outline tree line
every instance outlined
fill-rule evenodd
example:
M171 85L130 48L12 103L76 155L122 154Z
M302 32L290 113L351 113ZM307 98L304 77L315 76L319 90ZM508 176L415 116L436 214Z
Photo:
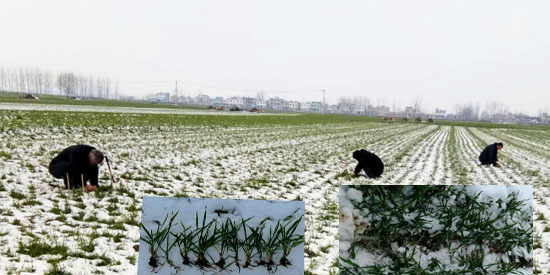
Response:
M72 72L64 72L56 74L46 69L34 68L26 68L12 69L0 67L0 91L5 91L41 95L63 95L69 97L78 97L111 98L117 96L112 89L112 83L110 79L106 77L99 77L83 74L76 74Z
M479 102L474 104L473 103L455 104L453 109L455 114L463 120L475 121L480 119L482 113L487 116L491 117L501 115L506 115L511 113L509 106L508 106L501 102L495 101L486 102L483 107ZM362 96L355 96L353 97L341 97L338 99L338 103L362 106L369 106L372 102L368 97ZM410 107L413 117L417 117L421 115L425 112L427 112L427 108L423 104L423 98L417 95L407 106ZM391 105L391 112L401 112L404 110L398 102L394 101ZM382 106L387 102L383 99L379 99L376 106Z

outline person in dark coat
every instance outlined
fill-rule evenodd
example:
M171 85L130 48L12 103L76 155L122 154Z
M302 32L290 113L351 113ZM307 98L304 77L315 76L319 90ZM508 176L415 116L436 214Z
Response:
M384 169L384 165L382 161L379 157L372 153L363 149L359 150L353 151L353 158L357 160L358 163L354 171L355 176L359 176L360 170L364 170L366 174L369 178L377 178L382 174Z
M500 166L498 162L498 156L497 156L499 149L500 151L503 147L503 143L499 142L500 143L495 143L487 146L481 153L479 157L479 161L480 161L482 165L492 165L496 167L500 167Z
M98 186L98 177L99 169L98 165L103 161L104 157L102 152L89 145L74 145L65 149L60 153L50 162L49 171L52 176L59 179L63 179L66 188L81 188L83 184L87 192L95 191ZM89 181L89 185L84 184Z

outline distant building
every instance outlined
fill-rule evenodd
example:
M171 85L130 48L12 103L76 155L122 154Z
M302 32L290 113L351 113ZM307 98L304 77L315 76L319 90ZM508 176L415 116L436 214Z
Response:
M459 118L459 115L453 114L447 114L445 118L449 120L459 120L460 116Z
M514 123L525 124L540 124L541 122L539 117L533 117L526 115L520 114L518 114L514 116Z
M540 116L540 122L544 124L550 124L550 114L548 113L542 113Z
M259 99L257 99L256 102L256 108L260 109L261 110L269 109L268 108L267 101Z
M242 98L243 104L243 108L247 109L251 109L255 107L256 107L256 103L257 99L252 97L244 97Z
M301 110L301 106L300 102L296 101L288 101L287 103L288 109L289 111L298 112Z
M322 103L320 102L308 102L309 104L308 112L314 112L318 113L322 112Z
M191 104L193 101L191 97L189 96L180 96L179 98L178 96L177 102L183 104Z
M242 97L232 97L228 98L226 103L231 107L235 106L239 108L243 108L243 106L244 102Z
M357 115L365 115L366 113L366 109L365 107L361 105L353 104L351 107L351 113Z
M390 113L390 107L386 106L383 105L374 107L375 106L369 105L368 105L366 109L366 113L365 114L369 116L388 116Z
M285 110L285 106L286 104L285 100L278 97L273 97L275 98L270 98L268 101L268 108L274 110Z
M382 105L378 109L378 115L381 116L388 116L386 115L390 114L390 107Z
M224 106L224 98L222 97L216 97L211 100L211 106L215 107L219 107Z
M158 102L162 102L167 103L165 102L170 102L170 93L164 93L158 92L160 93L155 94L154 99L154 101Z
M330 104L324 104L317 101L301 102L293 100L288 101L282 98L276 97L266 99L262 99L250 97L242 97L236 96L228 98L220 97L211 98L205 94L200 94L196 97L184 96L177 97L172 96L168 93L159 92L154 94L150 94L145 97L147 101L167 103L174 102L185 104L191 104L210 105L216 107L224 106L229 108L234 106L247 110L255 108L262 110L272 110L298 112L305 112L320 113L324 111L328 113L391 117L400 117L412 119L417 118L427 119L429 118L441 120L478 120L477 116L473 119L463 114L456 115L447 113L447 110L436 108L434 113L428 114L422 113L417 109L412 106L407 106L404 111L392 112L389 106L377 106L346 103ZM546 112L541 114L537 117L520 114L513 114L509 112L498 114L490 114L487 112L482 112L479 119L483 121L498 123L542 124L550 124L550 113ZM120 100L135 100L134 96L120 96Z
M204 94L199 94L195 99L195 103L201 105L211 105L211 100L209 96Z
M338 113L343 114L352 114L353 112L353 108L352 104L344 103L338 103Z
M441 120L449 119L447 117L446 110L441 109L437 108L434 114L428 114L428 118L436 119Z
M435 113L433 114L427 114L427 118L442 120L446 119L447 117L447 115L445 114L441 114Z

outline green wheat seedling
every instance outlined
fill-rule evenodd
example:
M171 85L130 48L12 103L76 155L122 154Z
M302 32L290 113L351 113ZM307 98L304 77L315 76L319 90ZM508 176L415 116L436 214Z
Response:
M207 223L206 224L207 212L205 209L203 216L202 223L199 223L199 217L197 212L196 217L195 223L196 229L195 233L197 238L195 242L194 241L191 249L197 258L196 264L200 266L209 266L210 262L206 258L207 255L211 260L211 263L215 261L206 253L207 249L214 246L218 241L218 237L214 234L216 230L211 230L212 226L216 224L214 219Z
M246 268L250 266L251 262L251 258L255 255L254 252L258 238L261 238L261 227L253 228L245 223L251 218L245 219L247 220L241 218L241 227L245 236L242 240L239 240L240 246L243 250L245 254L246 258L245 263L243 267Z
M295 222L290 221L280 228L279 235L279 244L283 252L283 255L280 261L280 264L286 266L290 263L287 258L293 248L303 243L304 241L304 236L302 235L294 234L303 217L300 218L294 221Z
M345 263L345 265L340 264L339 270L341 275L361 275L365 274L380 275L384 275L389 274L389 268L383 265L381 266L375 265L377 266L361 266L348 259L340 258L340 262Z
M265 247L266 243L264 240L264 235L263 233L265 226L264 222L268 219L267 218L260 222L260 223L256 229L260 232L253 237L255 237L254 244L255 248L258 253L259 260L258 265L266 265L266 263L264 260Z
M263 250L263 251L268 257L268 261L267 259L266 265L274 265L273 257L276 252L280 249L279 236L280 232L282 229L282 225L279 220L274 228L270 227L269 232L265 239L263 237L260 245L259 245Z
M227 226L228 226L227 231L228 242L229 246L234 253L233 258L233 263L240 269L239 251L240 247L240 243L238 235L238 233L241 227L241 225L236 222L235 222L230 219L229 218L226 222Z
M165 246L160 246L160 250L164 253L166 260L166 261L170 266L175 267L174 263L173 262L169 257L169 253L173 247L177 244L177 238L173 241L171 243L170 238L171 232L168 231L166 235L166 239ZM168 230L170 230L174 218L177 214L176 212L176 214L170 221L168 228Z
M155 231L152 229L148 230L142 222L141 226L146 233L146 237L139 238L149 245L149 251L151 255L149 261L149 265L153 267L158 267L158 251L162 245L164 241L168 238L171 227L173 222L177 215L178 215L179 211L172 215L169 221L168 220L169 215L167 214L162 224L157 221L157 227ZM169 224L166 224L167 220Z
M219 255L219 259L216 265L222 269L226 269L232 263L226 264L225 256L231 246L231 240L233 231L231 229L230 219L220 224L220 226L215 226L215 236L219 236L218 243L214 246Z
M182 228L182 232L175 234L171 232L170 234L176 238L175 243L176 243L184 265L188 265L192 263L190 261L188 255L188 254L191 250L193 245L193 240L197 233L197 232L191 230L191 227L186 227L181 221L180 224Z

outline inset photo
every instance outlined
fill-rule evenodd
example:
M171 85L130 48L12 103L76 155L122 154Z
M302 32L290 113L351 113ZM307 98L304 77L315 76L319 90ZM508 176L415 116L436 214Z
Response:
M340 253L339 270L342 275L376 274L533 274L533 186L439 186L367 185L357 186L348 185L340 187L339 199L340 213L339 243Z
M138 261L138 274L282 274L304 274L304 253L305 203L301 201L239 200L225 199L144 197Z

